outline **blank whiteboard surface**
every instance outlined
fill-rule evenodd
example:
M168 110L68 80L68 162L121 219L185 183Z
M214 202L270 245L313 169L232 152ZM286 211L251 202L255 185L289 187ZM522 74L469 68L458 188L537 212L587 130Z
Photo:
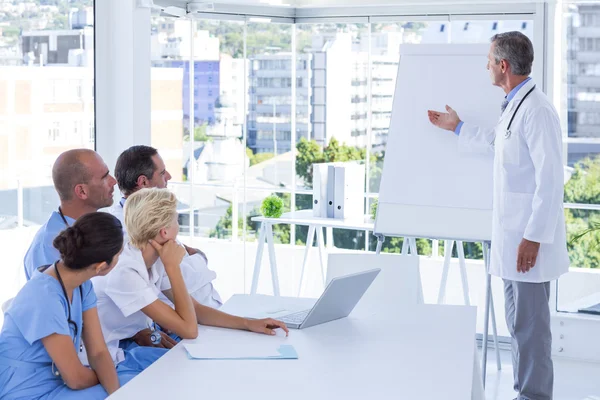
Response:
M457 135L437 128L428 121L427 109L443 111L446 103L455 109L463 121L491 128L497 123L504 94L502 90L492 85L486 67L489 44L471 44L457 45L443 44L439 45L402 45L381 185L375 232L389 236L406 236L436 238L448 238L478 241L491 239L493 172L493 155L491 151L487 153L459 153Z

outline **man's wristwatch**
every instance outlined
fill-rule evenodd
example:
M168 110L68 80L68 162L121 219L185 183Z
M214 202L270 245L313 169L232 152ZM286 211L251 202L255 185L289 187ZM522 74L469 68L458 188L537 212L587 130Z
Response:
M161 343L162 337L160 333L161 332L156 331L154 322L150 327L151 332L150 339L153 345L157 345Z

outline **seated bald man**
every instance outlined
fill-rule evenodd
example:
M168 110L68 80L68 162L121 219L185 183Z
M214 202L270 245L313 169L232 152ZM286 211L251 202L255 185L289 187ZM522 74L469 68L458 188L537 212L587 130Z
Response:
M25 274L28 281L39 267L51 264L60 259L59 251L53 246L53 241L59 233L71 225L82 215L97 211L101 208L108 207L113 204L113 193L116 182L102 158L95 151L87 149L74 149L62 153L55 162L52 171L52 177L55 189L59 195L60 203L44 225L37 232L24 258L24 264Z

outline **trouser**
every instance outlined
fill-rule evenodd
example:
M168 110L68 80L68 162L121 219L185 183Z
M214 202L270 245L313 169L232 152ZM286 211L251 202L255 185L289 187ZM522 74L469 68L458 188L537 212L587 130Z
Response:
M540 283L532 283L504 280L506 321L512 340L512 360L514 375L514 388L518 395L517 400L553 400L553 364L551 356L551 347L552 339L551 334L549 301L550 291L550 282Z

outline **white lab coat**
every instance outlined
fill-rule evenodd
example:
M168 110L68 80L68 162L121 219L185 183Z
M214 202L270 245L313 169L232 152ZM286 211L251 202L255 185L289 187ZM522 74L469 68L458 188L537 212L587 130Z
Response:
M464 151L494 151L494 178L492 238L490 273L501 278L515 281L539 283L554 280L568 271L569 259L566 244L566 231L563 204L564 189L562 140L559 116L539 86L524 100L513 121L510 136L505 138L506 128L519 103L535 83L531 79L515 95L500 118L496 127L491 129L477 127L466 122L462 126L459 137L459 150ZM516 271L518 246L523 238L541 244L535 267L525 274Z
M186 253L180 266L183 278L189 293L198 302L203 305L217 309L222 306L222 300L218 292L214 287L213 282L217 277L216 273L208 268L208 260L199 254L190 256ZM115 202L112 206L102 210L111 214L121 221L123 227L125 243L128 243L128 236L125 228L123 207L120 202ZM161 293L159 297L161 300L173 307L175 306Z
M118 363L124 360L124 352L119 347L119 341L130 338L140 331L152 326L152 320L140 310L159 299L166 298L162 292L172 288L163 265L159 258L148 270L140 251L129 243L126 243L116 266L108 275L91 278L97 298L97 309L105 341L114 362Z

